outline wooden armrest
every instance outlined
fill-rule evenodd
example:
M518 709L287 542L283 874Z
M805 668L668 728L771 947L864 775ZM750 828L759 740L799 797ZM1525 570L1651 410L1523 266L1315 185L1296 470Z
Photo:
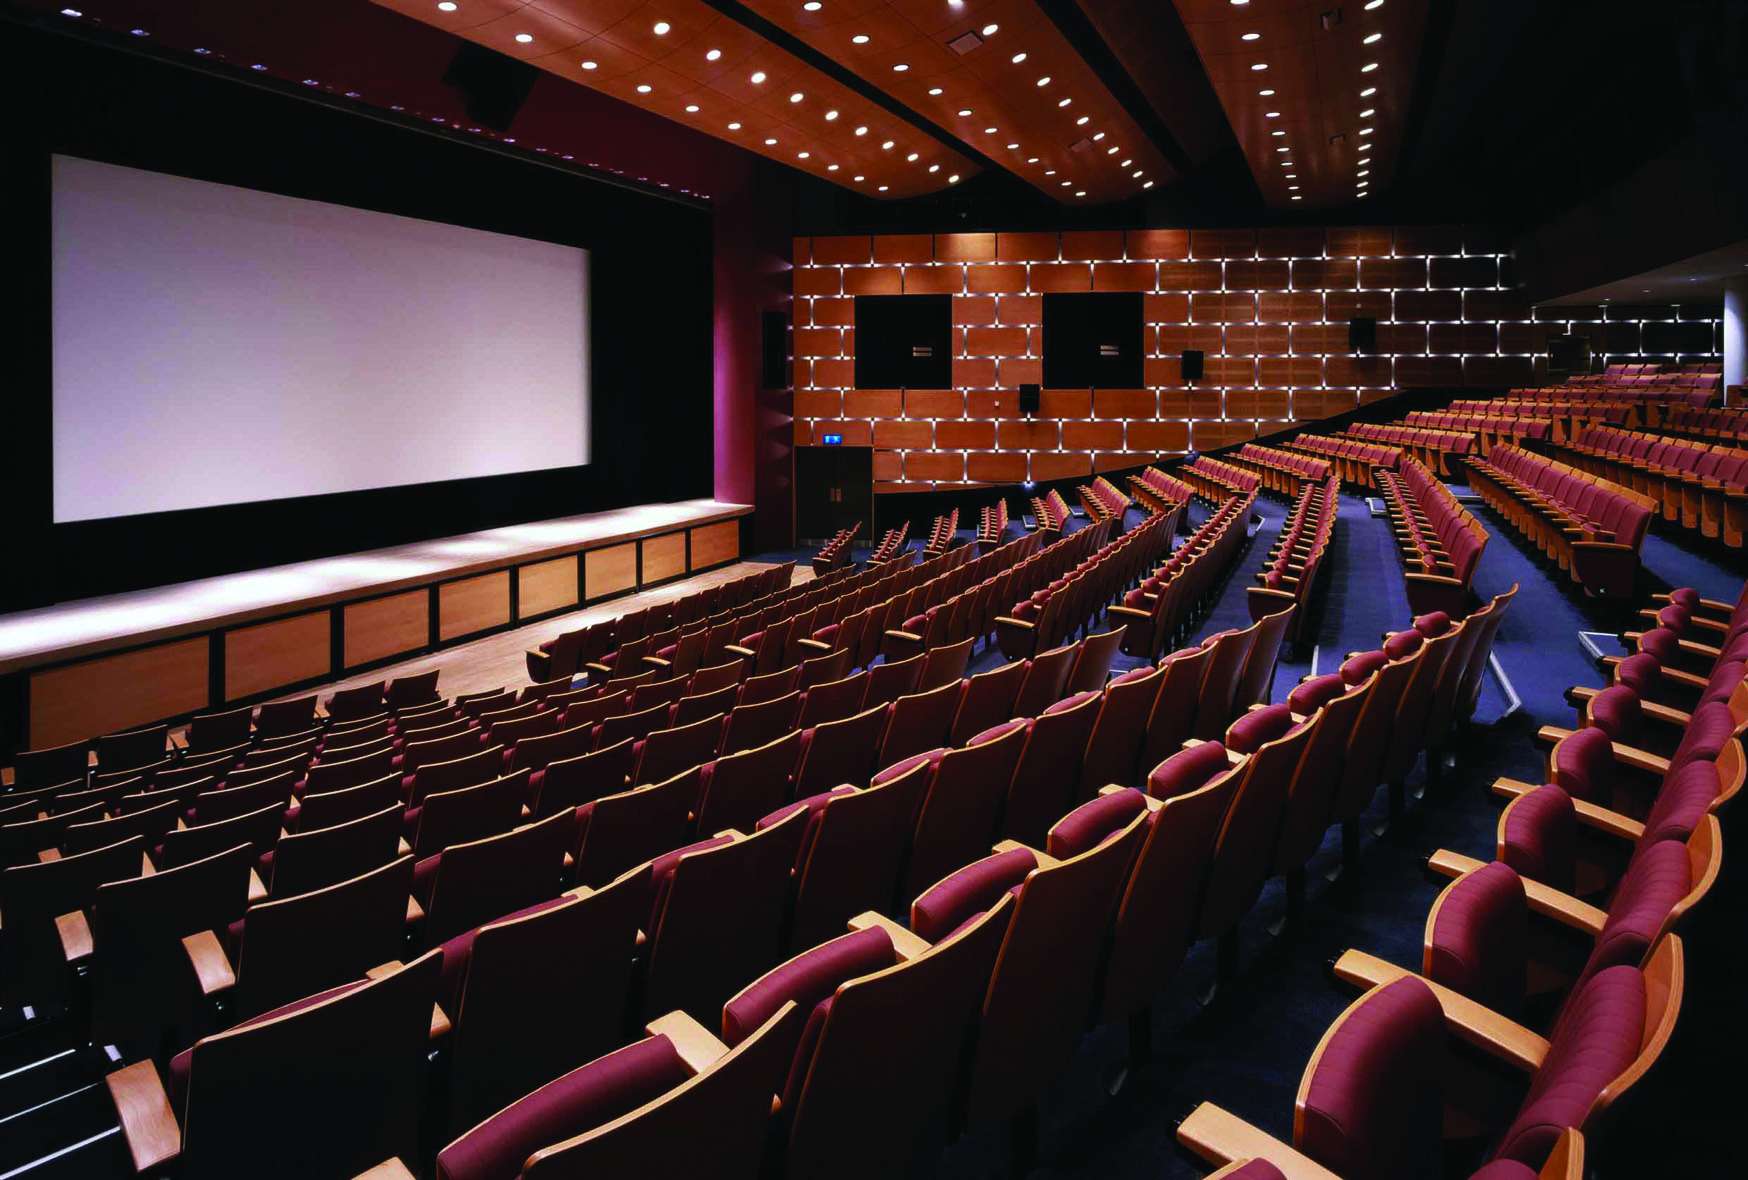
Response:
M883 633L888 637L892 637L909 642L922 642L923 636L899 629L888 629Z
M818 652L822 654L828 654L835 649L829 644L822 641L810 638L804 638L797 641L797 646L803 647L809 650Z
M209 929L182 938L181 942L193 970L196 982L203 996L210 997L235 986L236 978L232 967L215 933Z
M1420 978L1439 1001L1450 1031L1466 1042L1530 1074L1539 1068L1548 1051L1548 1042L1534 1032L1447 988L1379 958L1354 950L1347 950L1337 961L1333 969L1337 977L1363 988L1378 986L1409 976Z
M604 677L610 676L612 671L611 666L598 662L586 662L582 667L590 673L598 673Z
M1035 629L1033 623L1006 615L998 616L995 620L997 624L1003 624L1026 629Z
M1533 912L1593 937L1600 935L1609 913L1550 886L1524 877L1522 881L1529 909Z
M1670 764L1668 759L1619 742L1613 742L1612 747L1616 762L1661 778L1669 774Z
M739 644L730 644L724 646L724 651L737 655L743 658L751 659L756 657L755 651Z
M1335 1174L1250 1123L1211 1103L1202 1103L1177 1128L1178 1142L1206 1162L1222 1165L1259 1158L1268 1160L1289 1180L1340 1180Z
M1692 720L1690 713L1653 702L1641 700L1640 709L1642 717L1684 729Z
M176 1158L180 1153L180 1131L163 1085L152 1062L145 1060L108 1074L105 1083L117 1113L136 1173L143 1173Z
M366 978L370 980L378 980L404 968L404 963L399 960L392 960L368 969L365 974Z
M411 846L403 836L397 838L397 857L400 856L410 855L413 851Z
M1429 856L1425 866L1431 871L1445 877L1455 878L1480 868L1487 862L1445 849L1440 849Z
M1623 814L1590 802L1574 798L1572 802L1576 817L1581 824L1634 844L1644 835L1644 823Z
M93 952L93 935L85 915L82 911L73 911L56 917L55 924L62 948L65 961L70 965L80 963L90 958Z
M409 895L407 900L406 921L408 925L421 923L425 916L425 912L415 897Z
M1719 647L1700 643L1692 640L1683 639L1678 641L1680 649L1686 653L1715 663L1723 650Z
M650 1036L661 1035L669 1039L677 1053L694 1074L701 1073L728 1052L728 1047L695 1019L683 1011L673 1011L649 1023L645 1030Z
M647 655L642 658L643 663L652 669L661 670L665 670L672 667L671 661L662 658L658 656Z
M188 740L186 731L179 731L170 736L170 747L174 750L180 752L186 751L188 747Z
M355 1176L355 1180L417 1180L416 1175L397 1157L392 1157Z
M37 855L37 861L40 863L51 863L61 859L58 849L52 848L40 850Z
M1107 615L1112 614L1144 621L1151 618L1151 613L1132 607L1115 603L1107 608Z
M848 927L853 932L877 927L887 933L900 959L908 961L918 957L931 948L929 943L897 922L874 911L865 911L849 920Z

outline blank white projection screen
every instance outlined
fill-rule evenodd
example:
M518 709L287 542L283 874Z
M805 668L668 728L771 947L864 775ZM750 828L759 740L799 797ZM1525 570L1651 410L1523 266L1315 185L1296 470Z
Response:
M589 462L588 254L580 249L56 155L52 164L53 517L67 522L567 467Z

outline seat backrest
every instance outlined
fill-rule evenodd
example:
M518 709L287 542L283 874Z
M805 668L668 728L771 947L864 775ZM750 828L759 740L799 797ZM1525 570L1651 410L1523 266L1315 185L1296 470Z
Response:
M920 752L941 746L946 742L962 690L959 681L955 680L900 697L893 703L876 762L877 767L884 768Z
M682 771L711 761L717 754L719 741L724 732L726 716L719 714L684 725L654 731L644 742L634 775L635 783L650 783L664 780Z
M197 714L191 718L187 734L188 748L192 753L226 748L249 742L253 727L253 708L249 705L222 712Z
M310 728L315 722L314 712L317 700L314 694L288 701L272 702L261 705L256 718L256 734L261 737L271 737L299 732Z
M417 1159L429 1027L441 969L441 954L433 950L409 964L282 1015L246 1023L196 1043L190 1055L185 1112L200 1111L198 1120L187 1117L177 1174L200 1180L235 1177L239 1160L247 1160L249 1175L288 1179L324 1175L357 1175L391 1158ZM295 1109L306 1133L287 1133L286 1112Z
M796 724L804 728L850 716L859 710L866 691L868 674L859 672L843 678L814 685L804 690L802 708Z
M887 721L888 708L881 703L840 721L825 723L803 733L801 761L796 773L795 795L807 797L843 783L862 785L868 781Z
M1426 978L1514 1019L1522 1011L1528 979L1529 911L1522 879L1507 863L1494 860L1456 879L1439 894L1429 911L1424 931L1422 971Z
M287 770L245 785L235 785L217 790L204 792L196 797L191 808L194 821L202 825L243 815L272 804L284 805L291 796L297 779L297 771Z
M63 999L68 975L55 920L60 916L90 907L101 885L139 876L146 842L136 835L106 847L50 861L15 864L0 871L0 921L3 925L7 970L0 978L0 998L19 1003L37 1003Z
M1148 721L1165 680L1166 670L1145 665L1123 673L1104 685L1096 722L1089 737L1081 770L1078 798L1090 798L1102 787L1109 784L1128 785L1135 781Z
M868 677L865 696L862 702L862 708L867 709L877 705L884 705L916 690L923 666L924 656L919 654L894 663L883 662L868 669Z
M242 1020L359 977L374 967L400 958L404 947L408 904L412 886L413 857L403 856L387 864L340 883L317 890L257 904L245 914L236 993L236 1015Z
M1071 808L1077 797L1083 762L1102 704L1101 692L1085 692L1056 701L1030 721L1024 748L1009 785L1001 826L1004 835L1035 847L1041 844L1050 826Z
M648 912L648 868L630 871L597 891L567 893L541 907L493 921L449 942L444 955L462 958L454 990L441 999L455 1016L450 1084L450 1126L469 1127L564 1073L574 1062L591 1060L617 1046L631 986L639 925Z
M503 833L446 847L438 861L426 911L425 936L429 943L441 942L487 922L557 896L563 883L565 854L575 845L575 822L570 815L556 814Z
M577 878L580 884L592 887L602 886L634 866L684 844L690 829L691 818L700 796L701 768L694 768L661 783L606 795L577 809L582 830L577 858Z
M1200 689L1214 656L1214 649L1208 645L1174 651L1159 662L1166 675L1148 719L1139 767L1144 769L1155 766L1177 752L1192 735L1199 705Z
M425 763L414 771L408 797L409 806L422 806L431 795L445 793L486 783L503 773L504 747L496 743L482 747L475 746L470 753L446 761ZM527 770L515 772L526 776Z
M722 736L721 749L726 755L763 745L795 729L802 699L800 692L792 691L780 696L751 703L737 704L728 715Z
M901 896L915 896L956 869L978 858L993 842L1007 792L1027 740L1026 730L1014 726L994 737L942 753L935 761L935 770L920 809Z
M1309 722L1295 722L1287 705L1268 706L1243 716L1228 729L1223 745L1250 757L1216 841L1200 921L1201 934L1212 937L1225 933L1248 909L1272 870L1274 844L1296 772L1312 732Z
M1246 629L1224 632L1205 641L1203 646L1214 648L1200 689L1192 730L1193 736L1207 740L1219 737L1238 710L1236 703L1239 681L1261 625L1255 624Z
M1112 630L1089 636L1077 646L1077 655L1064 688L1066 695L1103 688L1109 674L1111 663L1121 646L1125 631L1122 626Z
M869 909L889 913L899 895L900 875L910 847L919 808L934 770L926 762L868 789L829 795L809 815L800 855L790 946L800 950L840 933L851 918Z
M740 682L740 693L737 699L737 705L742 707L756 705L783 697L795 692L799 683L800 669L798 665L793 667L780 669L763 674L748 677Z
M60 746L21 751L14 758L14 790L85 780L89 772L90 743L82 741Z
M1028 669L1014 705L1014 713L1018 716L1036 716L1065 696L1068 677L1078 656L1078 645L1068 644L1040 653L1028 661Z
M1446 1043L1443 1013L1431 989L1418 979L1407 977L1369 991L1353 1003L1326 1031L1304 1070L1294 1108L1294 1146L1333 1173L1353 1180L1426 1180L1443 1175L1441 1153L1442 1073Z
M555 761L530 776L534 796L532 810L534 818L543 818L560 810L573 809L606 795L616 793L626 788L636 757L635 744L632 738L625 738L613 744L581 755Z
M402 808L395 803L367 815L326 827L305 830L282 837L274 847L268 883L270 895L279 899L318 889L350 879L395 860L402 831Z
M334 761L320 761L309 767L302 790L318 793L362 785L390 774L396 769L395 761L397 753L393 746L385 743L382 747L371 752Z
M1266 616L1254 625L1256 633L1239 676L1234 696L1233 707L1235 711L1247 708L1252 704L1269 704L1276 666L1283 640L1297 610L1295 605Z
M242 815L206 824L193 824L165 833L154 859L160 870L172 868L211 856L240 844L246 844L257 855L273 847L281 832L285 808L280 803L274 802Z
M703 772L703 795L697 811L697 830L707 835L731 828L747 832L763 816L778 807L789 798L793 775L800 757L802 738L800 731L792 731L763 745L719 758Z
M413 844L415 854L421 858L443 850L450 845L507 831L519 821L521 807L528 797L530 772L523 770L478 785L427 795L421 804Z
M1014 661L966 678L952 721L947 741L954 746L962 745L973 736L1013 716L1013 706L1026 673L1024 661Z
M958 682L964 675L975 641L974 636L946 645L929 648L924 654L924 664L919 674L916 692L926 692L938 687Z
M106 819L93 819L85 822L69 824L61 834L60 851L68 855L95 850L134 836L144 837L149 845L153 845L181 819L184 809L178 800L170 799L147 808Z

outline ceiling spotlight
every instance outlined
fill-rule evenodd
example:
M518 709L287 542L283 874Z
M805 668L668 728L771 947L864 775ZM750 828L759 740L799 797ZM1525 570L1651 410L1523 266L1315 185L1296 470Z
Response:
M1143 189L1151 189L1154 185L1155 181L1149 180L1144 182L1142 186Z
M907 63L897 63L892 68L894 72L904 72L908 71L909 67Z
M447 12L455 12L459 6L451 0L443 0L436 5L440 11ZM67 9L62 9L64 15L74 15L73 10Z
M766 80L767 76L764 71L756 71L750 75L750 82L756 85L763 84Z
M906 156L907 162L916 162L919 158L920 153L912 152Z
M1065 108L1071 104L1073 98L1066 97L1058 102L1059 108Z
M1284 130L1276 130L1270 133L1272 137L1284 137L1286 133Z
M974 112L969 108L962 108L957 112L960 117L967 117L969 116Z
M859 137L864 136L868 133L868 129L865 125L856 127L853 134Z
M1260 39L1260 33L1253 32L1249 32L1241 35L1241 40L1247 42L1253 42Z
M938 164L931 164L928 169L931 174L938 172L941 166Z
M891 150L895 145L895 141L889 140L883 142L881 146L883 150Z
M1361 97L1372 97L1377 91L1377 87L1370 87L1360 91Z
M985 134L993 134L997 133L997 128L993 126L985 128Z
M1302 199L1300 195L1294 194L1290 199L1294 201L1297 201Z
M1297 191L1300 186L1294 184L1288 186L1289 191Z
M1382 7L1384 0L1368 0L1364 7L1366 11L1372 11Z
M1033 156L1028 158L1026 162L1029 164L1037 164L1039 161L1039 157Z
M527 33L517 33L514 38L516 42L524 44L531 43L534 39L532 35Z
M1061 187L1071 187L1073 182L1065 180L1059 183Z
M586 71L592 71L598 68L598 63L593 60L585 60L580 63L582 69Z
M810 158L810 152L804 150L798 153L798 158L804 160Z
M1364 189L1369 185L1369 181L1363 180L1358 182L1357 187L1360 189Z
M768 137L764 140L765 146L773 146L777 145L778 141L777 137Z
M790 104L797 104L803 101L804 97L803 92L793 92L789 97Z
M1369 107L1368 109L1361 111L1359 117L1364 118L1371 118L1375 113L1375 109Z
M839 116L839 112L834 109L827 111L824 117L828 121L835 121Z
M889 186L884 184L878 186L878 191L885 192L889 190Z
M639 84L636 88L637 92L641 94L646 94L651 93L653 87L648 84Z
M864 175L858 174L853 177L853 180L858 183L862 182L866 179Z
M1024 52L1014 54L1011 60L1013 64L1020 64L1027 60L1028 54Z
M804 10L810 12L818 12L822 7L822 3L818 0L808 0L803 5Z
M1078 198L1083 198L1086 196L1086 192L1083 190L1081 191L1077 191L1074 195Z
M1267 63L1260 62L1251 64L1251 70L1256 72L1265 71L1269 68Z
M657 21L653 26L653 31L656 36L664 36L671 31L671 25L666 21Z
M1054 176L1057 172L1053 169L1049 169L1044 172L1044 176Z
M1276 111L1265 112L1265 118L1273 119L1280 117L1280 112Z
M1016 143L1010 143L1006 145L1007 150L1017 150L1020 146Z
M1090 120L1090 116L1083 115L1076 120L1076 126L1085 126Z
M1042 87L1048 86L1051 80L1050 76L1046 75L1038 79L1036 85Z
M984 25L981 31L983 36L987 38L996 34L999 30L999 25L994 23Z
M1375 71L1378 67L1378 63L1374 62L1370 62L1362 66L1361 73L1369 73Z
M1127 168L1132 164L1132 159L1125 159L1118 165L1123 168Z
M1381 40L1382 33L1373 33L1363 38L1363 43L1368 45L1373 44Z
M1114 145L1107 149L1107 155L1116 154L1120 150L1119 146Z
M713 62L719 60L722 55L722 50L715 48L711 48L705 55L707 61Z
M835 164L831 164L827 166L827 172L835 172L839 170L839 165Z
M1372 134L1374 129L1370 127L1364 127L1359 130L1359 135L1364 136Z
M1136 179L1140 179L1144 174L1144 170L1137 170L1132 174L1132 178Z
M1106 133L1102 132L1099 132L1092 137L1094 142L1102 141L1106 137Z
M1271 97L1276 94L1276 90L1272 88L1265 88L1258 91L1259 96L1264 97Z
M929 89L928 94L931 96L939 96L943 93L943 89L937 86Z
M700 107L695 104L688 104L685 109L686 109L687 113L697 113L700 111Z
M1284 177L1289 180L1296 179L1296 174L1289 172L1284 174Z
M852 37L852 42L859 45L868 43L870 39L868 35L864 34L858 34Z
M1250 0L1231 0L1232 5L1240 7L1247 5Z
M948 182L950 185L959 183L960 178L959 174L951 174L948 178Z
M741 129L743 125L737 121L735 122L730 122L726 127L731 131L737 131Z
M1369 170L1362 169L1357 172L1357 176L1362 178L1369 176Z

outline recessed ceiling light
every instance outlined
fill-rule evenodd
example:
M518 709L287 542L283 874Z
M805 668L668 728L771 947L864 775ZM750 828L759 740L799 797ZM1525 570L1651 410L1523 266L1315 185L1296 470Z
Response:
M996 134L998 130L995 126L985 127L985 134Z
M878 191L885 192L889 190L889 186L883 184L878 187Z
M1036 85L1042 87L1048 86L1052 78L1047 75L1038 79Z
M722 55L721 49L712 48L705 54L707 61L713 62L719 60Z
M928 94L932 96L940 96L943 92L942 88L937 86L929 89Z
M858 174L853 177L853 180L858 183L862 182L866 179L864 175Z
M974 112L969 108L962 108L957 112L960 117L968 117Z
M1265 88L1258 91L1259 96L1264 97L1271 97L1276 94L1276 90L1272 88Z
M1362 66L1361 73L1369 73L1375 71L1378 67L1378 63L1374 62L1370 62Z
M1132 159L1125 159L1119 162L1119 166L1123 168L1127 168L1132 164Z
M637 92L641 94L646 94L651 93L652 87L648 84L639 84L636 88Z
M1272 137L1284 137L1286 133L1284 130L1276 130L1270 133Z
M892 68L894 72L904 72L908 71L909 67L907 63L897 63Z
M1357 187L1363 189L1369 185L1369 180L1362 180L1358 182Z
M859 45L868 43L870 39L867 34L858 34L852 37L852 42Z
M1372 134L1374 129L1370 127L1366 127L1359 130L1359 135L1364 136Z
M938 164L931 164L928 169L931 174L938 172L941 166Z
M700 107L696 104L688 104L685 109L689 113L697 113L700 111Z
M1273 119L1280 117L1280 112L1276 111L1265 112L1265 118Z
M839 116L839 112L834 109L827 111L824 117L828 121L835 121Z
M999 30L999 25L994 23L984 25L981 31L983 36L987 38L995 35Z
M657 21L653 26L653 31L656 36L665 36L671 29L671 25L666 21Z
M1071 187L1073 182L1065 180L1066 181L1059 182L1061 187Z
M1294 201L1301 200L1301 196L1296 194L1289 198Z
M1074 195L1078 198L1083 198L1086 196L1086 192L1083 190L1081 191L1077 191Z
M790 104L797 104L803 101L804 97L803 92L792 92L789 98Z
M957 174L951 174L948 178L948 184L957 184L961 177Z
M1247 5L1250 0L1231 0L1232 5L1240 7Z
M1029 157L1026 162L1029 164L1037 164L1040 158L1035 156Z
M1054 176L1056 173L1054 169L1049 169L1044 172L1044 176Z
M1269 68L1267 63L1259 62L1251 65L1251 70L1259 72L1261 71L1265 71Z
M798 153L798 158L804 160L810 158L810 152L806 151L802 151Z
M1363 169L1357 172L1357 176L1362 178L1369 176L1369 170L1363 170Z
M593 60L585 60L580 63L582 69L588 71L592 71L598 68L598 63Z
M443 0L436 5L440 11L447 12L455 12L459 6L451 0ZM67 9L63 9L63 14L74 15L73 10Z
M1102 141L1106 136L1106 132L1100 132L1091 137L1094 142Z
M838 171L840 166L836 164L831 164L827 166L827 172L834 172Z
M1143 189L1151 189L1154 185L1155 181L1149 180L1142 185Z
M819 11L822 7L820 0L808 0L803 5L804 11L813 12Z
M1301 187L1295 184L1288 186L1289 191L1297 191Z
M1368 0L1364 7L1366 11L1372 11L1382 7L1384 0Z
M919 158L920 153L912 152L906 156L907 162L916 162Z
M1020 146L1016 143L1010 143L1006 145L1008 150L1017 150Z
M1119 146L1114 145L1107 149L1107 155L1116 154L1120 150Z
M858 126L853 133L858 137L867 135L868 129L865 125L863 126Z
M1020 64L1027 60L1028 54L1024 52L1020 52L1013 55L1011 60L1013 64Z
M895 141L889 140L883 142L881 146L883 150L891 150L895 145Z
M1132 174L1132 178L1136 179L1140 179L1144 174L1144 170L1137 170Z
M1375 113L1375 109L1369 108L1360 112L1360 118L1371 118Z
M1296 179L1296 174L1289 172L1284 174L1285 178L1290 180L1292 179Z
M1066 97L1058 102L1059 108L1065 108L1071 104L1073 98Z
M1372 97L1377 91L1377 87L1370 87L1360 91L1361 97Z
M767 76L764 71L756 71L750 75L750 80L754 85L763 84L766 80Z
M1381 40L1382 33L1372 33L1363 39L1363 44L1373 44Z
M1260 39L1260 33L1253 32L1249 32L1241 35L1241 40L1247 42L1253 42Z
M514 38L516 42L524 44L531 43L534 39L532 35L527 33L517 33Z
M777 145L778 141L777 137L768 137L764 140L765 146L773 146Z

